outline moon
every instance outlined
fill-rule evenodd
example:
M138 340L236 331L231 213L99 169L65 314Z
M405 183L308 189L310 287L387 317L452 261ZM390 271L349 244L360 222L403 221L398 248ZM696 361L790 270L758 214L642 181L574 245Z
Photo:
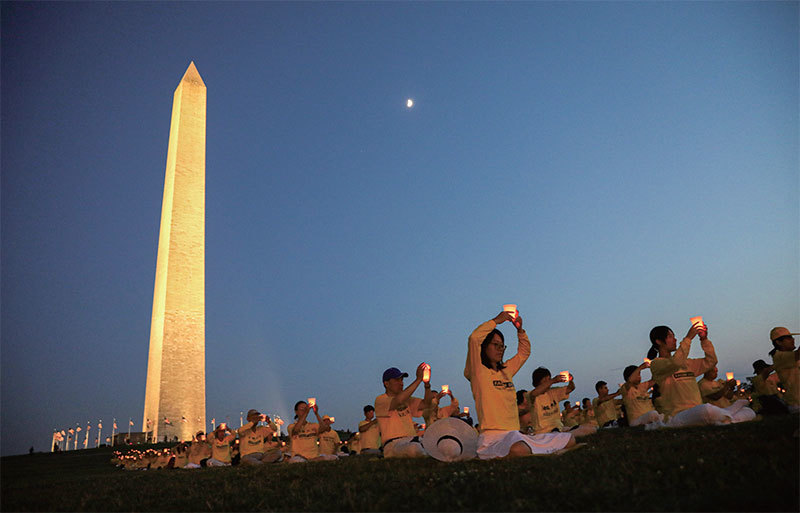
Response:
M406 104L407 108L412 108L414 104L413 100L410 97L408 100L407 98Z

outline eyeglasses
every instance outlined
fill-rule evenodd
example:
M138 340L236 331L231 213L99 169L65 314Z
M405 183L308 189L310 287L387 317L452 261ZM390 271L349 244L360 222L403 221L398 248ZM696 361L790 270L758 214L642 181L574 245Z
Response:
M498 350L503 351L508 347L505 345L492 342L489 345L495 346Z

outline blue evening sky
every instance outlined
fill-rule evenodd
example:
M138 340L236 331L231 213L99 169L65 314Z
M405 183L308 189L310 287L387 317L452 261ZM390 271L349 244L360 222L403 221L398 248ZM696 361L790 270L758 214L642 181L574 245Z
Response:
M207 85L206 292L207 419L238 421L238 413L253 407L289 418L293 402L313 395L341 429L355 429L363 406L382 393L381 372L391 365L412 373L421 360L432 364L434 385L449 384L464 406L474 405L463 371L468 333L511 301L518 304L533 345L532 356L514 379L518 389L530 389L530 373L538 366L572 371L578 384L572 400L594 396L595 381L622 382L622 369L645 356L650 328L665 323L682 336L692 315L704 315L724 371L745 380L755 359L768 359L770 327L800 328L800 180L798 166L798 2L212 3L38 3L2 2L2 410L2 454L48 449L51 431L101 419L108 434L112 417L141 429L157 244L173 90L192 60ZM504 324L511 355L517 347L513 329Z

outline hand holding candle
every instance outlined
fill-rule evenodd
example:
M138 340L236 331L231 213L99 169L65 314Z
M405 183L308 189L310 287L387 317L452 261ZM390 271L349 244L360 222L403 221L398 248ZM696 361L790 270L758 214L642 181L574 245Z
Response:
M316 398L312 397L309 397L307 402L309 407L311 408L315 408L316 404Z
M422 364L424 365L423 374L423 378L422 378L424 383L429 383L431 378L431 369L430 365L426 364Z
M734 373L732 372L726 372L726 380L728 380L729 381L734 379Z
M570 371L563 371L559 373L561 383L562 382L568 382L571 380L571 376L569 372Z
M449 392L449 385L442 385L442 392L446 394L450 393Z

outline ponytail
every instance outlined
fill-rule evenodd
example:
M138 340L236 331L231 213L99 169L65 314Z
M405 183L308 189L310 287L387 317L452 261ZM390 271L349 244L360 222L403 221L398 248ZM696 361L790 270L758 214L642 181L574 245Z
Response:
M654 345L648 350L647 354L647 358L651 360L655 359L657 358L659 354L655 346Z

